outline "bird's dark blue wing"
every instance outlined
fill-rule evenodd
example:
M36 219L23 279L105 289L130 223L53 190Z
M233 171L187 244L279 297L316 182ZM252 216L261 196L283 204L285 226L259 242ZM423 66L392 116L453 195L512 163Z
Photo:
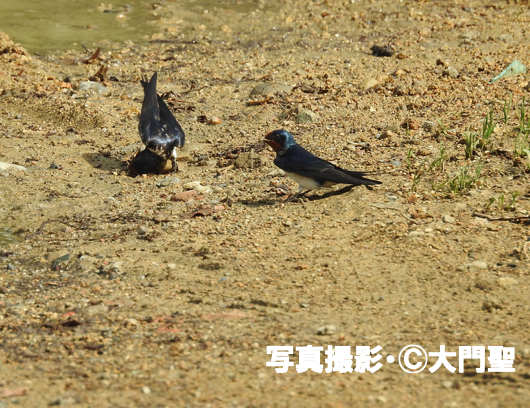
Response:
M355 185L370 185L381 184L381 182L364 178L366 173L362 172L352 171L342 169L324 160L309 152L299 145L295 144L287 149L283 155L278 154L274 161L277 166L286 172L293 173L306 177L312 178L322 183L327 181L335 183L339 183Z
M144 89L144 98L140 117L139 128L139 132L143 143L147 144L152 138L157 136L160 132L160 111L157 99L158 96L156 92L157 74L155 73L149 82L142 80L140 81Z
M177 140L176 147L180 147L184 146L185 136L184 132L172 113L169 108L161 97L157 95L157 98L160 111L160 122L162 125L163 130L169 139L173 140Z

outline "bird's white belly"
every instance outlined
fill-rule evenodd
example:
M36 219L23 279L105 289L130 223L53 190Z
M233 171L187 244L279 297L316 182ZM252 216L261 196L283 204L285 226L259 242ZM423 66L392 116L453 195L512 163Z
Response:
M303 176L293 173L286 172L285 174L290 177L301 186L305 189L310 190L312 190L317 189L321 187L321 184L315 180L311 178Z

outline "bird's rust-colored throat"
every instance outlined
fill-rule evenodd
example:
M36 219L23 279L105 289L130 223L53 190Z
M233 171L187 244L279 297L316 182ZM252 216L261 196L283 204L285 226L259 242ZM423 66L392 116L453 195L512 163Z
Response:
M262 141L265 143L269 145L275 152L278 152L283 149L282 148L280 144L277 142L268 138L273 133L271 132L266 135L264 140Z

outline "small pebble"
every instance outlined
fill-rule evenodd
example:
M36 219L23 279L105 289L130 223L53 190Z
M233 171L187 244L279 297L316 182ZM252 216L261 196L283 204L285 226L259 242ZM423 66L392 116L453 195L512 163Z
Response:
M449 68L445 68L442 72L442 76L448 76L446 77L457 78L459 75L459 73L455 68L451 67L447 67Z
M374 45L369 49L372 51L372 55L378 57L390 57L394 54L394 50L389 45L383 46Z
M81 255L76 261L76 267L79 271L86 272L92 270L97 269L95 265L97 261L97 259L91 256L85 255Z
M250 96L274 94L291 93L293 87L286 85L279 84L273 83L263 83L255 86L250 93Z
M51 262L53 262L60 263L60 262L68 260L70 255L67 251L63 250L59 250L59 251L50 252L47 256L47 260Z
M331 335L335 333L336 331L336 326L334 325L328 325L317 328L316 334L317 332L317 335Z
M273 177L284 176L285 174L285 172L283 170L279 169L275 169L266 174L269 177Z
M288 120L293 118L296 123L301 124L305 124L317 122L320 117L315 113L310 110L302 108L293 108L286 111L279 115L279 120Z
M85 308L86 313L90 315L103 314L107 313L109 311L109 307L103 304L99 304L97 305L89 306Z
M103 85L97 82L87 81L81 81L78 86L77 90L81 92L90 92L104 95L108 95L110 94L110 90Z
M208 125L217 125L221 124L222 120L221 118L217 117L212 117L207 121Z
M436 122L430 121L426 121L424 122L423 122L422 126L425 131L430 132L436 130L439 126Z
M486 262L477 260L469 264L468 267L471 268L484 269L482 270L488 269L488 265Z
M156 186L160 188L161 187L166 187L180 184L180 179L176 177L167 177L161 180L156 183Z
M518 284L518 282L516 279L509 277L500 277L497 282L500 287L504 288L508 288L510 287Z
M486 226L490 224L490 222L488 219L477 217L475 217L473 221L473 225L474 224L478 226Z
M454 224L455 222L455 218L447 214L442 216L442 221L445 223Z
M487 311L490 312L497 309L503 309L503 305L501 301L497 299L493 298L490 298L483 302L482 309Z
M57 406L75 404L77 403L76 399L72 397L68 396L60 396L48 403L48 406Z
M151 391L150 387L146 386L143 386L142 389L142 393L147 394L151 394Z
M314 123L318 121L319 117L317 114L307 109L298 108L298 112L294 117L295 122L299 124L303 124Z
M184 183L182 187L187 190L192 190L196 188L197 186L201 186L201 182L199 181L191 181L193 182Z
M475 287L476 287L481 290L485 291L489 291L493 289L493 285L491 280L483 278L477 278L475 281Z
M0 172L8 172L13 170L16 171L27 171L27 169L25 167L14 164L7 163L3 162L0 162Z
M115 261L110 263L102 269L104 269L104 271L117 272L123 272L123 262L121 261Z
M205 195L209 194L213 192L213 189L209 186L205 186L199 185L195 187L195 190L199 193Z
M261 156L253 151L245 152L240 154L238 158L236 159L234 164L236 168L247 169L257 168L262 165L262 161Z
M365 78L359 85L359 89L361 89L363 91L367 91L367 90L376 86L380 84L379 83L376 79L369 77L367 78Z
M205 197L201 195L194 189L193 190L189 190L184 192L177 193L172 196L171 195L170 201L176 201L185 202L203 199Z
M70 260L70 254L68 253L53 259L51 266L54 268L61 264L61 263L66 262Z
M392 131L390 130L386 130L380 135L379 139L384 140L384 139L388 139L393 140L391 139L396 139L398 135Z

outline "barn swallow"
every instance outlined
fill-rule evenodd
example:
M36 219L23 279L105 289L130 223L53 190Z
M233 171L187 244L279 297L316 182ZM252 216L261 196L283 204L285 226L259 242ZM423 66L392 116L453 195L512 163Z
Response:
M164 101L156 92L157 78L157 73L155 72L148 83L146 78L140 81L144 89L144 98L138 127L141 139L145 145L145 149L151 152L161 160L159 160L148 154L138 154L132 162L137 168L129 168L132 174L135 170L137 174L152 173L157 173L159 166L167 160L171 160L172 166L172 171L177 171L178 167L176 161L176 147L181 148L184 144L185 140L185 136L184 132Z
M322 159L311 153L296 143L292 135L288 132L284 130L276 130L266 135L264 142L271 146L273 150L277 153L273 163L284 171L290 177L299 184L298 196L304 189L313 190L322 187L328 187L337 184L348 184L353 186L362 185L376 185L382 183L379 181L371 180L364 177L367 173L363 172L345 170L338 167L329 162Z

